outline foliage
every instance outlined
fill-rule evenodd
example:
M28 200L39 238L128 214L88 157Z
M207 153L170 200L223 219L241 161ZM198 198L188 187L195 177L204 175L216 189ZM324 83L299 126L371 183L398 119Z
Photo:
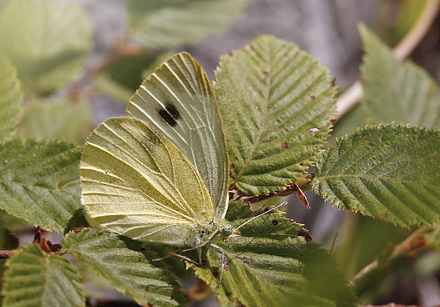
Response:
M21 123L19 135L23 137L41 139L47 138L62 139L81 144L83 144L86 138L89 134L93 124L92 123L91 112L89 102L84 100L82 101L58 100L54 101L44 100L36 100L26 107L24 111L24 116Z
M76 269L70 261L58 255L49 255L42 251L38 245L32 244L22 250L16 250L11 258L6 263L5 284L1 294L4 296L3 304L6 306L85 306L85 299L81 283Z
M248 0L190 0L180 1L168 0L162 1L148 0L144 1L128 0L128 8L131 30L135 39L136 39L148 48L166 48L190 44L197 42L215 33L231 24L247 5Z
M364 45L365 53L361 69L364 81L363 88L365 95L363 106L367 114L369 121L373 123L381 123L394 121L430 127L439 126L440 122L440 92L437 83L420 67L411 62L401 65L388 46L386 46L371 32L365 26L361 25L360 32Z
M360 105L338 123L333 137L352 132L367 122L373 124L337 139L324 150L332 129L336 111L336 89L326 67L296 45L269 35L260 36L240 49L221 56L213 83L198 62L185 51L166 59L177 48L194 44L229 26L247 6L248 0L127 1L128 35L112 46L98 67L84 67L94 47L92 41L93 27L81 5L73 1L39 0L0 1L0 251L0 262L2 306L85 306L87 297L78 270L71 260L107 281L114 289L133 298L139 305L180 306L187 304L188 296L177 282L186 276L198 277L201 283L188 294L208 288L224 305L265 306L355 306L371 280L366 278L360 287L351 287L341 271L351 277L378 254L382 255L376 272L395 261L384 247L388 238L396 245L419 224L434 225L440 221L440 176L439 87L422 68L410 62L400 64L388 47L363 25L359 27L365 51L361 68L365 97ZM314 242L306 226L288 218L280 208L268 209L287 195L301 192L310 188L333 205L374 218L362 218L347 241L333 254ZM82 147L93 126L90 102L95 93L108 95L129 103L124 118L110 119L94 130ZM25 231L28 223L46 230L66 234L58 245L44 239L37 228L33 243L19 247L15 232ZM399 255L423 249L439 249L438 229L396 248ZM440 267L435 255L420 259L414 269L421 276ZM205 223L210 235L198 244ZM374 240L385 230L393 233L388 237ZM145 75L152 73L129 100ZM405 17L397 27L408 29ZM82 188L77 171L81 161ZM189 213L182 217L182 205Z
M79 233L70 233L63 239L63 245L65 252L69 252L77 259L83 261L87 268L91 271L108 279L113 286L119 291L130 294L141 306L149 303L161 306L177 306L183 303L184 299L182 293L177 285L176 279L163 262L153 262L152 260L156 257L154 253L150 251L146 251L138 242L109 233L99 232L94 232L89 229L85 229Z
M0 12L0 50L4 52L16 68L25 90L29 92L40 93L50 92L77 78L85 62L86 56L92 47L92 31L90 22L86 14L80 6L74 2L63 3L53 0L19 0L8 2Z
M209 284L224 303L229 304L237 300L247 306L288 306L293 302L306 306L354 306L355 298L350 288L348 288L344 279L337 271L333 259L323 250L313 243L306 243L305 238L297 235L303 226L284 217L284 213L276 211L265 216L260 220L256 219L241 228L240 235L220 245L226 256L227 270L221 271L221 263L219 263L219 251L211 248L207 252L208 267L199 267L188 263L196 272L197 276ZM244 205L240 203L231 203L227 218L235 228L255 215ZM222 275L221 284L218 280ZM324 274L327 270L331 274Z
M326 68L322 67L317 61L294 45L270 36L262 36L240 50L221 57L219 65L216 71L217 87L222 114L225 124L228 148L231 163L233 184L242 192L253 195L263 195L280 190L292 182L292 178L299 177L311 166L329 134L332 119L335 113L335 89L331 85L331 79Z
M0 141L5 140L11 136L21 119L22 114L21 103L22 94L19 82L16 76L16 70L4 56L0 55L0 67L3 67L0 71Z
M17 217L22 218L34 225L39 225L44 229L58 232L62 232L84 221L77 216L82 216L82 211L79 199L79 190L78 181L62 182L63 175L74 169L78 165L81 153L81 148L72 144L60 141L39 141L29 140L25 142L18 140L12 140L0 144L0 179L1 183L0 192L0 208Z
M317 165L313 187L316 193L341 208L348 209L370 216L383 219L402 226L409 226L413 224L432 224L439 221L440 213L440 207L438 201L440 194L437 183L440 178L440 131L433 129L413 128L401 125L378 125L361 129L351 135L338 139L335 144L321 159Z

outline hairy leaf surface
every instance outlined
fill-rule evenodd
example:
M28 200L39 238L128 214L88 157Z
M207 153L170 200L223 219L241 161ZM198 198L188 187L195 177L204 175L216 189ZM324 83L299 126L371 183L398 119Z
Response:
M221 284L218 279L221 273L221 254L210 246L207 253L208 267L200 267L190 264L198 276L214 289L220 300L227 304L237 300L247 306L353 306L355 299L351 289L347 286L346 282L337 271L335 263L326 252L314 244L306 243L303 237L298 236L303 226L285 218L283 213L275 212L256 219L240 228L240 234L229 237L226 242L218 243L225 253L227 260L227 267L223 270ZM253 215L243 204L235 203L231 205L227 216L233 226L236 227L249 219Z
M365 97L363 105L368 115L369 119L372 123L380 123L393 121L431 127L435 126L440 127L440 93L436 81L422 68L409 61L403 64L393 55L392 50L370 31L362 25L359 27L366 54L363 59L363 63L361 69L364 81L363 86Z
M233 182L239 190L248 194L257 195L267 194L281 189L301 175L311 166L328 136L331 126L331 120L336 113L335 90L331 85L330 76L327 69L319 64L317 60L291 43L269 36L261 36L242 49L221 57L219 66L216 71L217 89L223 119L225 124L231 171Z
M337 139L335 144L321 159L317 165L313 188L320 196L342 209L347 209L407 227L413 224L431 224L439 221L440 213L440 189L438 184L440 180L440 131L433 129L426 129L392 124L388 125L370 126L359 130L353 134Z
M78 167L81 153L81 148L69 143L58 141L39 141L30 140L26 141L14 140L0 143L0 208L12 215L24 219L33 225L39 225L46 230L62 232L69 227L74 227L76 219L82 217L82 210L79 198L78 181L62 182L63 176L73 169Z
M20 135L26 138L34 138L38 139L51 138L62 139L83 144L86 138L90 133L93 127L91 111L88 101L83 101L75 102L67 100L50 101L42 100L38 100L33 102L30 106L25 109L25 114L21 125Z
M7 271L6 269L4 288L2 289L3 301L3 306L50 306L71 307L85 306L85 298L77 270L69 260L57 255L48 255L41 250L38 245L32 244L21 250L15 250L13 255L6 263Z
M145 0L141 1L131 0L128 3L128 9L131 28L134 38L149 48L169 48L196 43L229 26L239 15L246 7L248 0L187 0L183 1L167 0L158 1L152 0Z
M90 271L106 278L118 291L131 295L138 304L145 305L149 303L158 306L180 306L184 304L184 298L176 279L166 266L162 261L152 262L155 257L154 253L146 251L139 242L133 241L125 237L121 237L113 233L95 232L89 229L85 229L78 233L69 233L63 240L62 244L64 249L70 253L76 258L84 263Z
M43 1L35 0L17 0L11 1L0 11L0 48L8 57L16 68L23 87L26 91L42 93L54 90L77 77L85 62L85 57L92 47L92 28L87 15L77 3L70 1L69 3L50 0Z
M19 82L16 75L16 70L6 58L2 55L0 55L0 141L5 140L14 133L14 131L20 120L23 112L21 107L22 101L22 94Z

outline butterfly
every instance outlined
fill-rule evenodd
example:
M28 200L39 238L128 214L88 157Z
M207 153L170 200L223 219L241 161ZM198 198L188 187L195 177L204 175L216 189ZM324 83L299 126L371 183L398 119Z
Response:
M157 242L181 247L198 248L204 246L219 234L227 236L233 232L232 227L226 223L225 217L228 206L228 159L224 132L214 88L206 73L190 54L182 52L168 59L145 80L130 101L124 117L108 119L92 132L85 145L80 165L82 201L90 224L142 242Z

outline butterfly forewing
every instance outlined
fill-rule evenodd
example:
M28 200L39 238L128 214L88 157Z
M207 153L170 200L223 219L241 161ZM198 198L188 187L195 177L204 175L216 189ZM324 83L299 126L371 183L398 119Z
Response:
M126 117L109 119L98 127L90 136L85 146L80 168L83 201L91 222L109 230L138 240L158 242L175 245L193 245L193 239L197 225L205 226L214 218L213 206L208 192L202 180L195 169L176 147L159 132L137 119Z
M177 147L196 169L208 190L215 208L214 219L223 219L227 209L227 186L228 182L227 159L224 134L213 87L206 74L198 63L188 53L179 53L168 60L149 77L144 82L132 98L127 108L126 115L140 119L163 134Z

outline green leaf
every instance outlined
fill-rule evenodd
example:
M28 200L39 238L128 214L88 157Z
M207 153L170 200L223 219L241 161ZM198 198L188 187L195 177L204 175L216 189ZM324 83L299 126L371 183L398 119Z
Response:
M95 86L96 90L125 104L127 104L133 94L131 90L125 86L116 82L108 76L104 74L101 74L96 77L95 81Z
M66 259L57 255L48 255L41 250L38 245L32 244L21 250L15 250L13 255L6 263L5 283L1 293L4 297L3 306L7 307L12 306L61 306L65 307L72 306L85 306L85 298L80 280L76 268Z
M311 166L329 134L332 119L336 111L335 88L331 86L331 80L327 69L319 64L316 60L293 44L270 36L261 36L242 49L221 57L219 66L216 71L217 91L226 132L233 182L240 191L253 195L261 195L280 190L301 175Z
M19 219L9 214L2 210L0 210L0 225L6 229L12 232L17 232L29 224L26 221Z
M53 0L42 1L38 0L17 0L11 1L0 11L0 48L9 58L16 68L24 89L29 92L44 93L54 90L66 84L78 76L84 66L86 57L92 48L92 27L84 10L76 2L63 3Z
M128 0L128 10L131 29L134 38L147 47L152 48L169 48L196 43L228 27L239 15L246 7L249 1L247 0L187 0L183 1L169 0L155 1L157 0L146 0L142 1L132 0Z
M363 89L365 97L363 102L367 115L372 123L381 123L394 121L430 127L440 127L440 93L436 81L432 78L420 67L409 61L403 64L394 56L390 48L380 41L379 38L364 26L360 24L359 28L366 54L365 54L361 68L363 79Z
M336 144L323 156L317 165L313 188L316 193L340 208L347 209L407 227L413 224L431 224L439 221L440 207L440 189L438 185L440 181L440 130L390 124L388 125L370 126L359 130L355 133L336 140Z
M0 250L11 250L17 248L18 246L19 241L17 237L13 236L7 226L9 226L5 223L4 218L5 216L9 216L5 213L6 212L0 211ZM4 270L5 259L0 259L0 289L2 288L3 278L2 278Z
M185 300L175 278L162 261L152 262L155 257L154 253L146 251L139 242L133 241L125 237L121 237L112 233L98 232L94 232L90 229L85 229L79 233L69 233L62 241L63 248L85 264L90 271L107 279L115 289L123 293L129 293L138 304L145 305L149 303L158 306L178 306L183 305Z
M157 58L157 54L147 53L142 53L138 55L120 57L116 59L107 66L105 68L100 75L110 79L107 81L112 81L121 86L130 90L130 97L133 96L133 91L137 89L144 79L145 79L142 74L144 69L151 66Z
M21 108L22 100L22 94L19 81L16 76L16 70L4 56L0 55L0 141L5 140L15 132L15 128L19 123L23 113Z
M413 232L406 228L402 228L380 220L358 215L351 223L350 230L341 234L338 239L340 243L337 247L335 253L342 270L349 279L370 263L374 261L382 252L390 250L390 246L396 246L400 243Z
M25 138L32 138L41 139L48 138L63 139L81 144L83 144L93 128L92 118L89 101L81 101L75 102L67 100L50 101L42 100L38 100L33 102L30 106L25 109L25 114L21 126L20 135Z
M58 141L38 141L30 140L26 141L14 140L0 143L0 209L4 210L15 217L22 218L32 224L39 225L46 230L61 232L72 227L78 226L82 216L82 209L79 198L78 181L62 184L63 176L74 168L78 168L81 152L81 148L69 143Z
M223 270L221 284L218 277L221 273L221 254L216 250L210 247L207 253L208 265L204 267L199 267L191 264L187 265L196 271L196 275L212 287L219 298L224 303L231 303L237 300L246 306L352 306L355 300L352 290L348 287L346 282L337 271L335 263L326 252L314 244L306 243L304 238L297 236L303 226L283 217L283 213L278 211L258 218L240 228L240 234L229 237L226 242L217 243L223 249L227 259L227 269ZM236 227L254 215L247 207L237 203L232 203L227 217L233 226Z

